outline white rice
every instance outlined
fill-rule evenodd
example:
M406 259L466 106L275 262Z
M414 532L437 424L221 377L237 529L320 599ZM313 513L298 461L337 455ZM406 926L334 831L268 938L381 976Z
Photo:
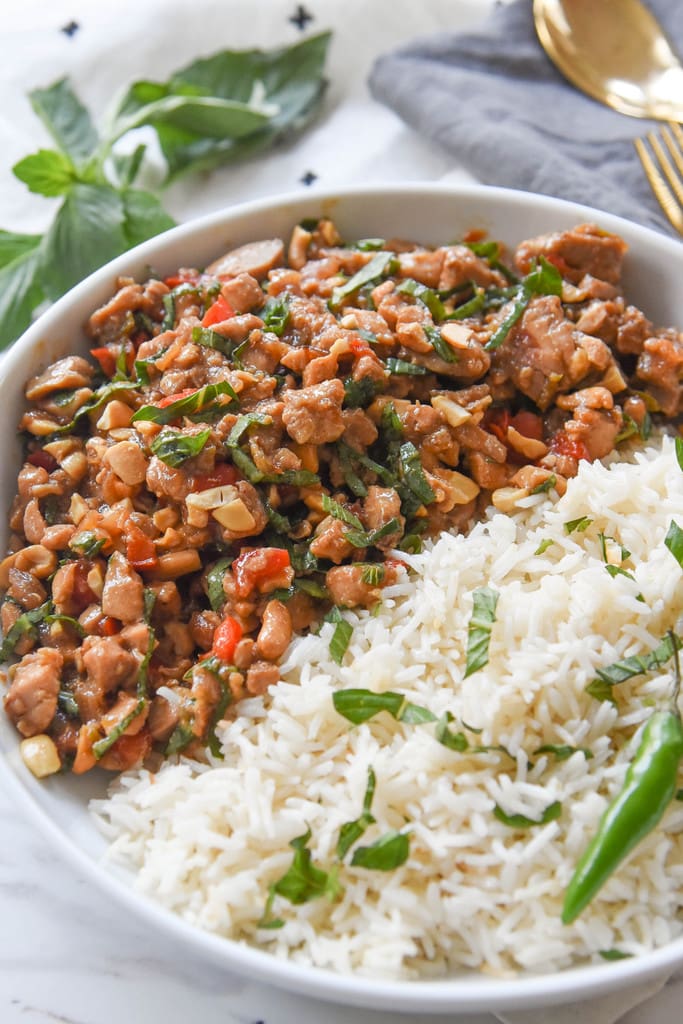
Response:
M379 613L347 614L355 629L342 668L329 659L330 626L292 644L279 682L266 701L249 700L223 732L224 759L206 767L187 761L123 775L92 809L110 843L109 856L136 872L136 886L197 926L303 963L369 976L417 978L477 969L496 974L555 971L612 949L635 955L664 944L683 932L683 803L673 802L659 827L642 842L573 925L562 926L560 915L566 883L610 798L618 791L638 742L640 727L671 690L670 672L641 676L618 686L618 709L584 692L599 667L654 647L683 614L683 574L662 541L673 518L683 525L683 479L670 437L633 455L633 462L584 463L562 499L531 495L513 517L493 512L466 537L444 535L421 555L407 557L414 572L386 590ZM322 898L296 906L279 897L272 909L286 924L273 932L258 928L271 886L293 862L289 841L310 829L313 863L330 870L341 824L359 817L370 765L377 776L372 825L360 841L366 846L391 829L410 829L410 859L388 873L341 865L342 897L335 903ZM334 711L332 694L344 686L397 691L436 714L453 713L453 730L467 724L483 731L470 741L503 745L514 755L456 753L434 740L434 724L405 725L385 715L355 727ZM463 680L472 591L487 583L500 593L487 666ZM555 800L562 802L562 816L547 824L517 832L493 817L494 806L535 819ZM606 573L597 533L612 536L632 553L624 565L636 579ZM543 743L589 747L592 758L577 752L564 762L534 753ZM585 515L593 521L585 532L566 533L564 523ZM534 553L546 538L554 542L541 556Z

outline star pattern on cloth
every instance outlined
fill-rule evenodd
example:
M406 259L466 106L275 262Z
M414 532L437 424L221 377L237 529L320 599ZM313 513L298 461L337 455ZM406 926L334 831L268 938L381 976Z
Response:
M80 27L78 23L72 20L67 24L61 27L60 30L61 32L70 38L73 37Z
M313 21L314 19L312 14L301 4L299 4L293 16L288 19L292 23L302 31L304 31L309 21Z
M300 183L306 186L310 186L317 180L318 176L313 171L307 170L300 179Z

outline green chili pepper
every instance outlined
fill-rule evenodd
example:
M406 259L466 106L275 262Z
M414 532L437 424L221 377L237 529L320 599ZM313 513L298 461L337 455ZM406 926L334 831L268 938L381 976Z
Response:
M576 919L619 865L644 837L653 831L676 794L678 770L683 754L683 725L677 706L680 689L680 670L677 651L675 651L675 684L669 708L654 713L645 726L637 752L627 771L623 787L602 817L597 832L580 859L566 892L561 921L566 925Z

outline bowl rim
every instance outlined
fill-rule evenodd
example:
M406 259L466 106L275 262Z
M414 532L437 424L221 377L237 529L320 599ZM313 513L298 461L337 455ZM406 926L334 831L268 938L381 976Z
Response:
M122 876L81 850L41 806L11 766L7 750L0 739L0 778L19 806L67 860L119 903L154 928L226 971L236 972L309 997L363 1008L425 1013L512 1010L581 1001L666 976L683 965L683 936L654 951L620 961L578 966L554 973L498 978L473 973L432 980L375 979L337 973L329 969L298 964L247 944L202 930L133 888ZM230 206L177 226L125 252L89 275L40 315L1 359L0 388L23 376L27 354L55 327L69 308L136 265L162 256L165 248L243 218L300 204L363 198L441 196L459 201L492 199L503 204L528 203L551 214L562 211L584 221L596 221L606 229L660 246L674 259L683 256L683 243L665 234L589 206L527 191L481 185L457 185L440 182L393 182L272 195Z

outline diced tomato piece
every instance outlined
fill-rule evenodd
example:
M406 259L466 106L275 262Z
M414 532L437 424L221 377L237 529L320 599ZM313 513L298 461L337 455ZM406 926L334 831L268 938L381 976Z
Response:
M211 654L213 654L222 661L230 663L233 659L236 647L243 635L243 631L239 622L230 615L226 616L216 629L214 634Z
M237 596L246 597L255 589L266 592L268 584L277 580L276 586L281 582L276 578L292 568L289 553L286 549L265 547L247 551L239 555L232 564L232 569L236 586Z
M32 465L46 470L48 473L53 471L57 468L58 464L54 458L48 453L41 449L33 452L27 457L27 461Z
M554 436L550 444L551 451L559 455L573 458L578 461L584 459L592 462L588 449L585 444L581 441L568 435L565 430L560 430Z
M168 277L164 279L164 283L171 289L175 288L184 283L196 283L199 277L198 271L189 269L187 270L181 270L176 274Z
M471 229L467 231L463 237L463 241L466 243L474 243L482 241L487 237L487 232L483 229Z
M152 738L146 726L135 734L125 734L115 741L112 746L97 763L101 767L107 770L121 772L140 765L150 752L152 747Z
M90 354L97 360L104 374L109 377L113 376L116 370L116 354L107 347L102 347L90 349Z
M187 388L177 393L167 396L166 396L153 404L158 408L165 408L177 401L188 397L196 393L197 389L195 388Z
M197 492L224 485L234 484L238 478L238 474L236 468L230 463L222 462L216 464L211 474L198 474L193 477L193 491Z
M359 356L370 354L372 350L368 342L359 337L351 336L348 340L350 350L354 355Z
M509 424L519 433L526 437L541 441L543 440L543 424L540 416L530 411L521 411L510 418Z
M153 541L143 533L138 526L133 523L128 523L125 530L126 538L126 556L129 562L136 570L147 571L157 568L158 564L158 559Z
M202 326L209 327L235 316L235 312L224 297L221 295L208 309L202 320Z

